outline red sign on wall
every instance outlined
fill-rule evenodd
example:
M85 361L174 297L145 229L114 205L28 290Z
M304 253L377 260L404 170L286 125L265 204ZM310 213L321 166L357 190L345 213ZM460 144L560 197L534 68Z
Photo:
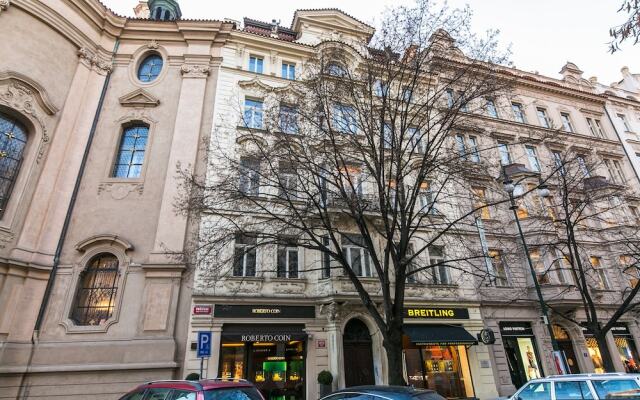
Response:
M212 306L206 305L195 305L193 308L193 314L196 315L211 315L212 311Z

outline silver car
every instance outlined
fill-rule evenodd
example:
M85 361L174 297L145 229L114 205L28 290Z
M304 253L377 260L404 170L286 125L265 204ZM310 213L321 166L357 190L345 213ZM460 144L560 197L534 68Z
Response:
M636 374L614 373L604 374L587 374L557 375L531 380L510 397L510 400L602 400L606 399L631 400L640 400L640 375Z

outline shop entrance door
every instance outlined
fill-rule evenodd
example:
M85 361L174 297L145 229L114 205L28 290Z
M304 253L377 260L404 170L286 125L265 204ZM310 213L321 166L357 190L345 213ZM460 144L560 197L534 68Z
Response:
M365 385L375 385L375 380L373 366L372 342L370 333L366 325L360 319L352 319L346 325L343 337L343 350L345 381L345 387Z
M513 384L518 388L522 387L525 383L531 379L539 378L543 376L543 372L541 368L535 341L530 323L526 322L508 322L499 322L502 339L510 373Z
M577 363L577 359L574 351L572 343L571 338L568 333L564 328L559 325L553 325L553 331L560 350L564 352L567 362L570 374L576 374L580 373L579 367Z

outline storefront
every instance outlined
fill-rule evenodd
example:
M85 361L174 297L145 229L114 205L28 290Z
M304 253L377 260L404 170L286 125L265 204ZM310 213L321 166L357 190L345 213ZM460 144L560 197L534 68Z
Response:
M636 345L627 325L624 323L618 323L613 326L611 330L617 349L626 372L631 373L636 373L640 372L640 367Z
M562 326L555 324L554 323L553 328L554 336L558 345L559 349L564 353L567 364L568 369L570 374L576 374L580 373L580 371L577 360L576 354L574 350L573 343L569 334Z
M531 323L527 322L520 322L506 321L499 323L500 332L512 381L516 388L523 386L528 380L538 378L544 376Z
M222 328L218 374L223 378L246 379L253 382L267 400L301 400L305 398L306 358L308 337L304 324L287 324L270 321L266 323L254 323L248 324L224 323ZM303 318L307 319L315 317L315 306L287 306L215 305L214 317L227 319L236 318L267 319L286 319Z
M426 324L408 323L404 325L403 350L403 355L405 363L405 373L408 383L415 387L432 389L448 398L469 398L474 397L474 387L472 381L471 370L467 353L468 347L477 344L477 340L460 324ZM449 319L460 320L469 318L468 310L461 308L410 308L405 311L405 318L408 322L412 319Z
M585 339L585 342L589 356L593 364L595 374L596 373L604 373L605 371L602 358L600 349L596 339L588 328L587 328L585 323L581 323L582 332Z

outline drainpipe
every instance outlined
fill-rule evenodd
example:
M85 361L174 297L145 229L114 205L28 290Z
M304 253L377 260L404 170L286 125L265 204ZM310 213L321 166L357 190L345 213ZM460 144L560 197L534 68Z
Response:
M640 177L638 173L638 172L634 166L633 159L629 153L628 152L623 140L623 138L619 133L613 120L607 109L606 104L605 104L604 108L608 119L613 127L617 137L622 145L624 152L626 155L630 163L635 176L639 183L640 183Z
M24 385L31 366L35 348L44 317L51 295L55 282L61 254L68 230L82 180L97 127L110 81L112 71L108 71L101 92L99 100L81 162L74 186L68 209L66 213L61 232L54 255L53 263L35 324L34 331L31 340L31 349L30 354L26 368L22 375L19 389L18 398L26 398L28 394ZM117 52L120 42L119 38L116 38L112 54L112 63Z

